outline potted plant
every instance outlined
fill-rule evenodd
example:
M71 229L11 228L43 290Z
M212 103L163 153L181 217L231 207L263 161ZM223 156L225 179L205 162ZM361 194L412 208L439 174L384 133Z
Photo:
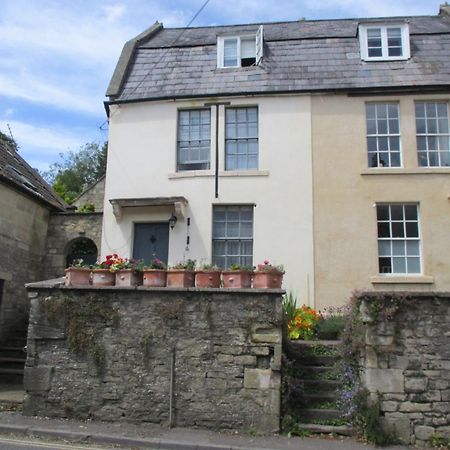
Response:
M143 262L132 259L118 257L115 258L113 263L109 269L115 273L115 285L118 286L130 287L135 286L142 284L142 272Z
M91 274L91 270L89 266L84 263L83 259L75 259L69 267L65 269L65 286L84 286L89 285L90 281Z
M144 266L143 271L143 286L150 287L166 287L167 271L167 267L165 263L157 258L156 258L151 261L150 266Z
M167 287L194 287L196 261L189 259L184 262L180 262L169 268L167 272Z
M198 288L219 288L221 279L221 269L214 265L210 264L201 264L200 269L195 272L195 286Z
M231 264L228 270L223 271L223 282L224 288L251 288L251 281L253 273L253 267L246 266L242 267L238 264Z
M106 256L105 260L97 263L92 266L92 286L111 286L115 285L115 273L112 267L116 260L120 257L116 254Z
M284 273L284 269L282 265L274 265L270 264L268 260L264 260L263 264L258 264L255 273L254 271L253 284L254 288L263 288L277 289L281 288Z

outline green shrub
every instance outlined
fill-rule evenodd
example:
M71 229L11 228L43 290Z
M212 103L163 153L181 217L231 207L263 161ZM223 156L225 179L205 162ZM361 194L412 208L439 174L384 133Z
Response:
M322 318L318 323L315 330L318 338L320 339L333 340L338 339L341 333L344 329L346 321L346 317L342 315L333 315L326 317Z

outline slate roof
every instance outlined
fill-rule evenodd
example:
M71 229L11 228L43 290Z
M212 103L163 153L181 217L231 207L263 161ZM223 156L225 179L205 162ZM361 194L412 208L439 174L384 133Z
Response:
M9 185L27 195L52 208L63 212L68 206L52 189L42 178L19 154L13 147L0 139L0 181Z
M107 92L112 103L126 101L153 100L168 98L185 98L207 96L274 93L375 90L403 90L407 88L439 89L450 90L450 16L443 12L438 16L302 21L264 24L264 56L261 64L256 67L217 69L216 37L225 34L237 34L256 31L259 24L247 25L165 29L158 23L127 44ZM357 36L358 24L377 22L405 22L409 23L411 58L405 61L364 62L360 57L359 40Z

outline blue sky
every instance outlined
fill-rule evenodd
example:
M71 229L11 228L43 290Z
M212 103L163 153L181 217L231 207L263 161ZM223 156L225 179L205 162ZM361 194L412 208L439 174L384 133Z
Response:
M198 0L0 0L0 130L8 134L8 123L24 157L33 167L43 170L59 159L59 153L78 149L86 142L102 142L107 139L107 123L103 103L107 86L124 43L150 26L158 19L166 27L181 27L186 25L205 1ZM301 18L314 19L408 15L436 15L439 9L440 0L225 0L211 0L191 26L296 20Z

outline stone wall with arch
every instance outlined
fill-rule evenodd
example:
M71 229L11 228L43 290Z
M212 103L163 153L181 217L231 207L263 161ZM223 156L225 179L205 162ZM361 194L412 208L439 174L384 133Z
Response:
M103 214L98 212L88 213L79 213L71 212L52 215L49 222L47 240L47 249L44 264L44 279L58 278L64 275L64 270L67 266L67 259L75 244L84 241L93 243L97 250L97 256L100 254L102 221Z

